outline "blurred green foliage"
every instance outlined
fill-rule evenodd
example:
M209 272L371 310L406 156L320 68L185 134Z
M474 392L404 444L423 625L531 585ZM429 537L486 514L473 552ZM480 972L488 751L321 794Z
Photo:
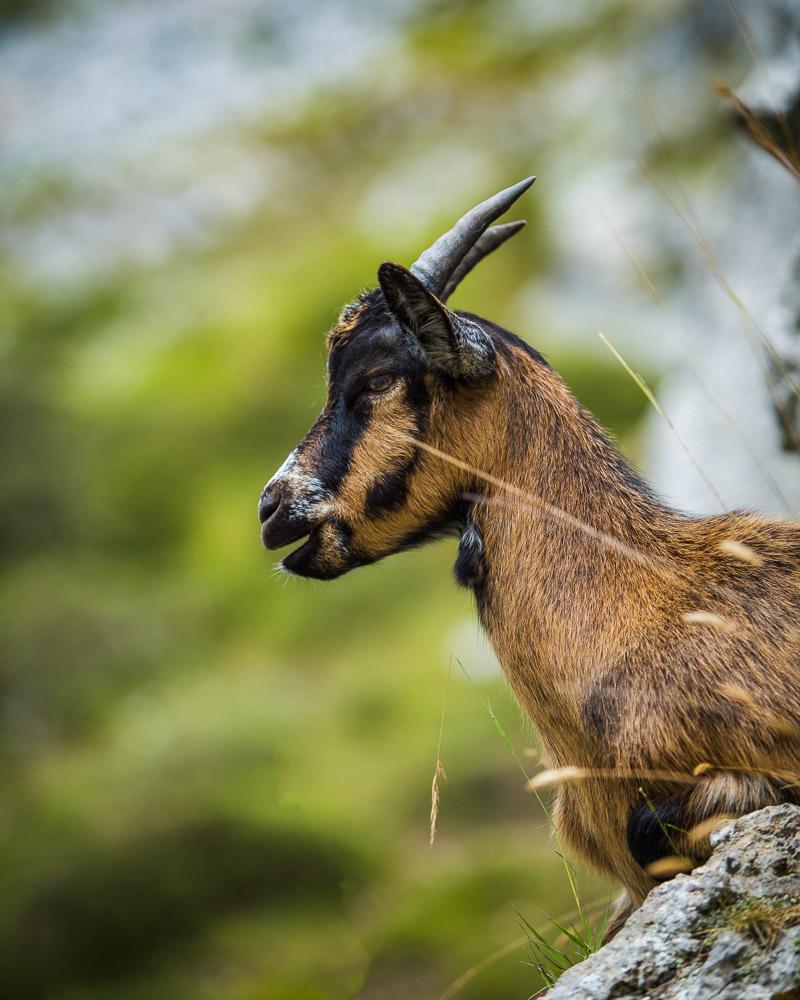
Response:
M323 94L288 116L249 123L246 142L278 152L290 168L283 189L214 242L71 288L45 289L5 263L0 298L0 769L5 787L0 822L0 992L12 998L75 1000L320 1000L434 997L465 970L521 935L517 909L536 925L575 906L546 820L486 711L488 696L518 752L536 743L501 682L477 666L475 685L453 670L441 753L446 770L435 846L428 846L430 787L448 659L473 627L470 599L451 584L452 543L413 552L325 585L276 577L259 542L255 508L261 486L307 429L324 397L324 335L342 303L372 281L377 262L389 255L406 262L466 205L449 203L398 233L358 222L363 191L382 170L397 170L440 137L441 117L429 113L433 92L455 132L497 142L492 175L474 183L474 200L528 172L548 151L534 135L518 137L498 109L563 72L563 63L615 44L623 5L601 4L567 31L515 37L512 21L488 29L484 3L429 3L405 20L395 63L367 80ZM548 354L580 397L632 452L645 400L611 358L539 332L535 313L521 326L515 295L530 275L547 273L555 251L537 191L524 205L528 230L471 277L453 301L515 328ZM464 1000L526 998L542 984L521 947L488 967L462 989ZM44 178L25 203L32 209L70 196L69 182ZM582 873L583 901L606 903L610 889Z

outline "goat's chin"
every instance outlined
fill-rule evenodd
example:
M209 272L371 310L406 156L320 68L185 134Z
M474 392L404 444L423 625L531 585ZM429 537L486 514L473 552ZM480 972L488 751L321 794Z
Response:
M281 567L292 575L309 579L332 580L363 564L363 560L356 559L348 553L338 550L333 554L323 546L319 532L313 532L303 544L281 560Z

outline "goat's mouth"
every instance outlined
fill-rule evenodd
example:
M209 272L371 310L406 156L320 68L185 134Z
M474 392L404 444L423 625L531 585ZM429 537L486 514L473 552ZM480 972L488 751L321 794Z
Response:
M322 524L318 524L310 532L308 531L302 536L305 540L281 560L282 567L289 572L301 576L309 575L309 569L319 548L320 535ZM301 539L293 539L297 541Z
M294 516L281 503L263 522L261 530L261 541L269 551L292 545L296 546L280 561L281 568L295 576L324 580L332 579L367 561L356 556L350 547L345 525L334 517L320 517L318 513L313 519L307 516Z
M278 549L302 540L317 530L320 525L305 517L292 516L291 511L287 510L285 504L281 503L267 519L261 525L261 539L263 546L269 550Z
M291 545L296 546L279 562L283 569L297 576L328 576L327 572L316 566L321 546L321 534L325 521L311 523L305 520L292 522L274 516L263 523L261 534L262 543L269 550L284 548Z

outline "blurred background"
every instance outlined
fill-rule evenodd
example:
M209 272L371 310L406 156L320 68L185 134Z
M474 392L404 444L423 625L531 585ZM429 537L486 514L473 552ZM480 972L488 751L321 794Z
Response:
M0 747L0 993L10 998L293 1000L436 998L469 969L456 995L475 1000L524 1000L542 986L519 922L547 928L547 914L570 921L575 902L545 814L523 782L537 768L535 735L520 717L474 624L470 599L451 584L452 542L407 554L326 584L278 578L259 540L256 504L262 486L310 424L324 401L324 335L344 303L373 281L379 261L409 262L473 203L532 172L540 179L515 210L529 227L469 277L452 301L512 328L542 351L669 499L693 511L719 509L704 480L633 381L597 338L601 330L650 384L726 502L790 513L800 504L798 469L766 392L758 330L773 322L798 225L796 179L743 135L713 83L759 90L759 67L791 40L777 2L576 0L159 0L4 0L0 5ZM615 890L577 868L582 904L597 918ZM429 845L430 795L446 689L437 840Z

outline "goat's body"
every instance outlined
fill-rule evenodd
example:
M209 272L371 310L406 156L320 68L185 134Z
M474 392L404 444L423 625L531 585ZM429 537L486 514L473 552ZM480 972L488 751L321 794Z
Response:
M302 576L328 580L425 541L460 533L456 578L474 590L481 619L518 700L538 729L549 766L585 768L583 779L559 787L554 820L564 840L590 863L622 881L635 905L653 884L649 863L672 853L701 858L708 845L686 832L714 814L741 814L782 799L797 799L800 764L800 525L737 513L696 519L675 512L653 495L541 357L516 337L481 318L449 310L443 301L470 267L520 228L520 222L486 228L533 182L530 178L473 208L408 269L385 261L378 270L379 286L346 307L328 339L328 393L324 409L296 449L263 490L259 504L263 543L270 549L306 539L281 562L285 569ZM596 768L613 775L585 777Z
M693 519L668 509L630 472L590 416L578 407L555 373L512 341L506 341L506 419L491 421L500 434L485 451L489 472L509 483L514 492L475 486L486 494L471 514L484 542L482 582L475 588L481 619L516 696L538 729L548 765L642 772L641 778L594 778L563 785L557 793L556 824L567 843L598 868L621 879L636 902L654 885L641 863L669 851L662 850L663 830L655 823L653 844L632 843L641 833L629 828L631 817L643 803L655 811L666 803L684 830L716 813L742 813L796 794L784 776L800 771L800 748L788 730L800 726L800 525L740 513ZM647 778L647 771L669 771L688 775L701 762L742 772L711 771L694 785ZM732 556L722 543L738 542L753 561ZM536 378L536 393L526 392L526 381Z

